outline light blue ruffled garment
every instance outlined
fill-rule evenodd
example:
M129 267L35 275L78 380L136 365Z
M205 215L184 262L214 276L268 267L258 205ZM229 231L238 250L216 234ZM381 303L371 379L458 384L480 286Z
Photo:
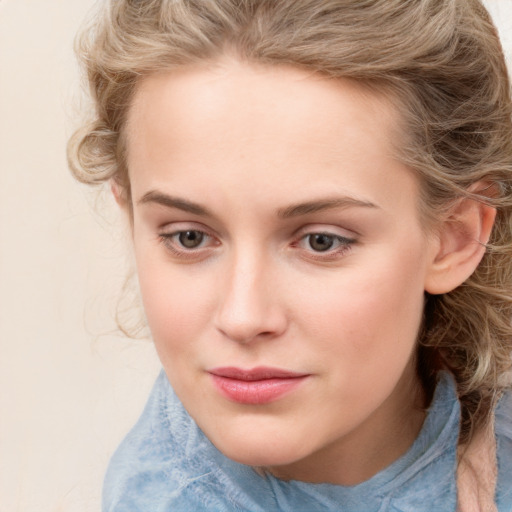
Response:
M367 481L355 486L347 487L328 484L310 484L296 481L284 482L269 475L261 476L250 467L239 464L225 457L212 445L183 408L162 371L157 380L140 419L119 447L111 460L104 484L103 501L103 512L183 512L204 511L229 512L236 511L269 512L275 511L292 512L336 511L343 512L454 512L456 508L456 484L455 479L456 457L460 410L452 377L447 373L442 373L428 414L419 436L405 455ZM510 423L512 400L507 396L500 404L496 416L499 476L496 500L499 512L512 512L512 427Z

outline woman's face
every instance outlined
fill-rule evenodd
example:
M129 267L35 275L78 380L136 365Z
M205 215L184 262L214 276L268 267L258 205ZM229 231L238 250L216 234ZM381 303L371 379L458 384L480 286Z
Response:
M395 112L384 99L374 96L349 81L333 81L289 67L260 67L225 58L221 62L148 77L138 88L128 121L128 161L133 200L133 238L142 296L155 344L169 380L186 408L210 440L228 457L250 465L264 466L282 478L353 484L372 475L406 450L421 427L422 415L413 411L422 400L414 370L415 341L422 316L424 285L434 250L418 219L418 185L413 175L393 157L392 144L398 132Z

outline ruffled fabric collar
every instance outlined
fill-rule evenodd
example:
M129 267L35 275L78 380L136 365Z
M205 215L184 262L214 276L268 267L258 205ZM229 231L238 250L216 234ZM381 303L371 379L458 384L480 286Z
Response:
M187 413L174 393L163 371L158 378L142 417L118 450L110 465L104 488L104 512L126 512L136 510L166 511L198 510L267 512L271 511L308 512L326 510L342 512L443 512L454 511L456 507L456 451L460 414L453 378L447 373L441 373L432 403L419 435L408 451L391 465L368 480L356 486L347 487L329 484L313 484L296 481L282 481L270 475L262 476L253 469L228 459L213 446Z

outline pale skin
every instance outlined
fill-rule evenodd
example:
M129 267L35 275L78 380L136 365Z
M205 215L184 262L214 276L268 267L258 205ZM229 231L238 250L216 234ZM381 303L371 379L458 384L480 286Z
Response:
M144 305L158 354L170 381L186 409L217 448L233 460L267 469L279 478L352 485L366 480L404 454L418 434L424 419L425 396L415 370L416 337L421 321L425 292L444 293L459 285L472 273L482 256L494 217L494 210L474 201L462 201L430 232L422 225L419 213L419 185L413 173L393 157L393 142L399 134L399 120L389 101L362 90L357 84L342 80L334 81L291 67L264 67L225 57L214 62L148 77L139 84L128 120L128 165L133 203L125 204L116 185L113 190L125 210L131 210L134 249ZM213 387L209 370L222 365L248 369L266 365L308 375L297 389L269 404L247 405L228 400Z

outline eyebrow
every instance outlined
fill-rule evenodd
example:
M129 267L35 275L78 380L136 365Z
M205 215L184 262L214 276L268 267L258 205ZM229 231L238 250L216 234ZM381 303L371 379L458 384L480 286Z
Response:
M209 210L198 204L181 198L175 197L153 190L146 193L137 203L140 204L155 203L170 208L175 208L190 213L201 216L212 216Z
M314 213L325 210L337 208L362 207L365 208L379 208L376 204L366 201L347 196L340 197L321 199L292 205L278 210L278 217L285 219L298 216Z
M277 209L277 216L282 219L286 219L314 213L325 210L337 208L362 207L363 208L379 208L376 204L366 201L347 196L338 197L315 200L296 204L283 208ZM175 208L199 216L213 217L214 215L206 208L197 203L182 198L176 197L154 190L146 193L138 202L138 204L145 204L152 203L161 205L170 208Z

